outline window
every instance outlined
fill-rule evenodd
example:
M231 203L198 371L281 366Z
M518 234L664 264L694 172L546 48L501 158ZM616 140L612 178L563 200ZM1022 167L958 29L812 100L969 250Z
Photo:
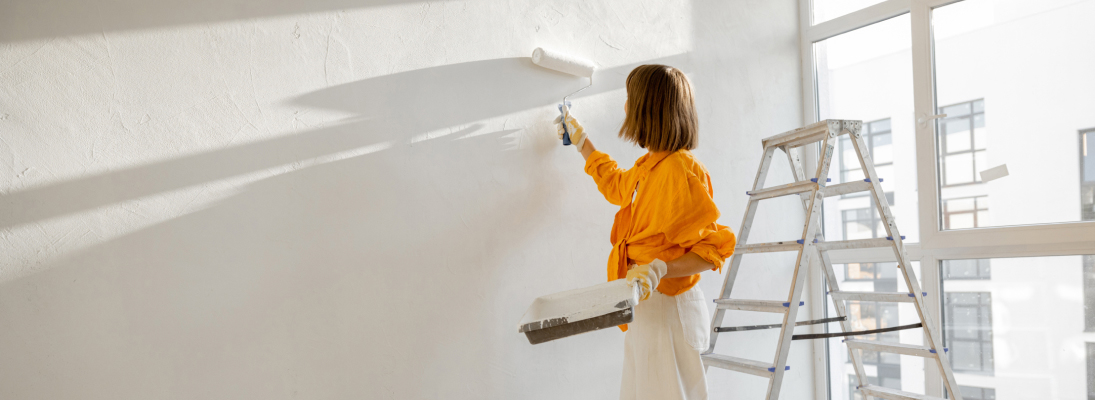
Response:
M1095 384L1095 369L1089 368L1095 361L1088 349L1095 340L1083 331L1090 329L1092 310L1087 307L1095 282L1089 275L1093 267L1084 260L1090 256L1068 256L947 260L940 264L943 339L949 349L948 356L959 385L985 390L982 394L1010 398L1081 399ZM971 396L961 389L966 398L984 398ZM976 270L979 278L970 278Z
M959 389L962 393L962 397L966 400L996 400L995 389L990 388L986 388L966 386L961 386L960 384Z
M1095 91L1095 60L1085 56L1095 45L1095 32L1086 16L1095 15L1095 3L1088 1L1044 2L1025 0L1002 2L991 0L965 0L934 8L931 13L931 64L934 73L936 108L932 114L946 113L947 117L937 120L935 140L937 159L938 202L942 205L952 199L988 196L992 203L991 211L978 211L975 226L967 216L958 224L939 223L943 229L980 228L1082 221L1081 202L1074 185L1080 179L1075 157L1078 152L1077 129L1092 125L1090 110L1095 110L1095 98L1089 95ZM1005 165L1010 175L986 182L982 181L981 172ZM1046 64L1035 60L1054 60Z
M943 209L944 229L960 229L981 227L983 222L987 220L988 204L987 196L970 197L943 200Z
M1095 0L1036 1L952 0L801 0L799 9L812 11L812 18L800 18L803 95L804 125L828 118L863 120L866 137L885 131L872 125L888 120L891 171L878 173L910 258L931 263L922 289L935 299L925 312L941 325L945 343L956 340L951 361L966 370L955 373L959 388L968 399L995 398L1079 399L1086 393L1095 400L1095 258L1086 249L1095 248L1095 156L1095 76L1095 60L1088 49L1095 48ZM826 241L883 236L869 197L848 195L824 198L823 215ZM831 252L844 291L871 291L882 286L880 261L892 261L883 249L854 249ZM830 339L827 354L828 386L817 388L816 398L856 398L846 348ZM947 397L939 376L927 372L920 358L901 356L902 391ZM833 182L853 180L859 172L848 142L840 140L832 173ZM901 325L918 322L913 306L901 302L897 312ZM886 311L860 303L857 316L878 321ZM980 173L1003 165L1006 175L985 180ZM923 342L916 332L902 331L901 343ZM867 365L869 382L883 384L873 365ZM824 290L813 290L815 302L825 299ZM1005 253L1014 258L992 258ZM868 141L872 154L879 150Z
M897 274L896 267L896 263L850 263L845 266L845 281L869 281L873 283L873 291L890 292L896 291Z
M841 200L838 204L841 209L843 236L845 240L876 238L885 236L885 228L876 207L866 191L841 195ZM890 118L865 123L863 139L875 164L876 172L880 177L892 176L893 167L892 138ZM839 182L843 183L866 179L850 137L845 135L839 138L837 163L839 167ZM884 190L891 189L885 192L888 205L893 206L894 194L890 183L883 180ZM843 199L859 198L854 200ZM848 208L862 206L858 208Z
M867 145L877 173L885 181L885 177L892 177L893 151L890 118L866 123L863 129L863 138ZM848 182L865 179L862 169L850 138L846 135L840 137L839 154L840 182ZM866 191L843 195L846 197L867 196ZM893 191L884 189L890 200ZM894 205L891 200L889 205Z
M1095 256L1090 255L1082 256L1082 269L1084 289L1084 298L1085 332L1095 332ZM1095 374L1095 369L1091 371Z
M1095 399L1095 343L1087 342L1085 345L1086 349L1087 369L1087 399Z
M991 293L985 292L979 292L969 293L946 293L944 304L945 328L946 343L950 350L950 361L955 372L964 372L992 374L993 370L993 353L991 307Z
M885 228L873 205L869 207L847 210L842 210L842 223L844 227L843 237L847 240L875 238L885 235Z
M1081 178L1080 189L1080 194L1081 220L1086 221L1095 221L1095 129L1090 129L1080 133L1080 174Z
M854 119L864 121L863 140L871 156L892 214L902 221L918 221L915 151L897 152L897 148L914 148L915 142L912 120L912 77L908 58L910 19L908 15L900 15L884 21L814 43L814 62L817 72L816 112L820 118ZM834 240L885 237L876 208L866 191L825 198L823 210L826 240ZM830 176L835 184L865 179L851 139L845 135L838 139ZM903 224L901 232L909 242L917 242L919 235L916 223Z
M991 279L990 260L986 259L976 259L972 260L943 260L942 278L953 280L957 279L984 280Z
M898 308L896 303L887 303L856 301L849 301L846 310L855 330L870 330L898 326ZM883 386L897 389L901 388L901 362L899 354L893 353L863 350L861 362L865 365L874 366L876 372L873 376L879 380ZM889 342L894 343L900 342L899 338L900 332L895 331L858 336L853 337L858 339Z
M938 142L940 147L939 158L942 184L943 188L980 183L979 171L987 169L986 163L987 135L985 126L984 99L939 108L939 113L948 115L940 122Z

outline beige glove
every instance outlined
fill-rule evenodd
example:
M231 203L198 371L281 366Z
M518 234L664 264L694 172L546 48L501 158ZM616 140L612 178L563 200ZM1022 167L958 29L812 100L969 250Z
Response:
M560 109L561 115L556 118L554 122L557 126L557 136L562 141L564 133L569 133L570 141L574 144L576 149L580 152L584 146L586 135L583 128L574 117L566 106L560 104Z
M629 270L625 278L629 285L639 284L643 292L640 296L640 300L646 300L658 286L660 279L666 275L668 268L666 263L659 259L655 259L649 264L634 266Z

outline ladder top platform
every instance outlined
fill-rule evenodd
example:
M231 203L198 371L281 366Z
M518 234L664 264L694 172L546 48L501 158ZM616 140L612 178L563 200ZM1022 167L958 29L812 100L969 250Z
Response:
M853 120L828 119L786 132L762 139L762 145L766 148L770 147L787 146L795 147L819 141L831 133L835 136L839 135L846 129L858 131L862 125L862 121Z

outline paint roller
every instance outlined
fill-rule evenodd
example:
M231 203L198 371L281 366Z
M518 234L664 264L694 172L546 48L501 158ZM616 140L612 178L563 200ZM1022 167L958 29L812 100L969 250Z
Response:
M569 109L569 104L567 98L593 85L593 74L596 69L596 65L590 61L562 53L543 49L544 48L536 48L533 52L531 58L533 63L542 67L569 74L582 77L589 77L590 84L582 88L563 97L563 102L559 106L560 112L564 115L564 120L568 117ZM567 146L571 144L569 133L564 122L563 127L564 131L563 144Z

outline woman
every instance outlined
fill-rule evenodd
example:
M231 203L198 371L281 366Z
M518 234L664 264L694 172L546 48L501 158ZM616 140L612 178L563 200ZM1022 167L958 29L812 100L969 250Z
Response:
M691 87L685 75L678 69L663 65L642 65L631 71L626 82L625 120L618 135L648 150L631 169L623 170L608 155L597 150L573 115L558 118L560 136L565 122L572 141L586 160L585 169L609 202L622 207L616 215L611 237L614 247L608 261L608 280L625 279L642 289L641 301L635 308L635 317L630 327L623 325L625 354L620 399L707 399L707 386L700 353L706 349L709 336L707 307L702 293L696 286L703 270L721 270L724 260L732 254L736 241L734 233L727 227L715 223L720 214L712 199L711 181L707 171L691 152L698 144L697 119Z

